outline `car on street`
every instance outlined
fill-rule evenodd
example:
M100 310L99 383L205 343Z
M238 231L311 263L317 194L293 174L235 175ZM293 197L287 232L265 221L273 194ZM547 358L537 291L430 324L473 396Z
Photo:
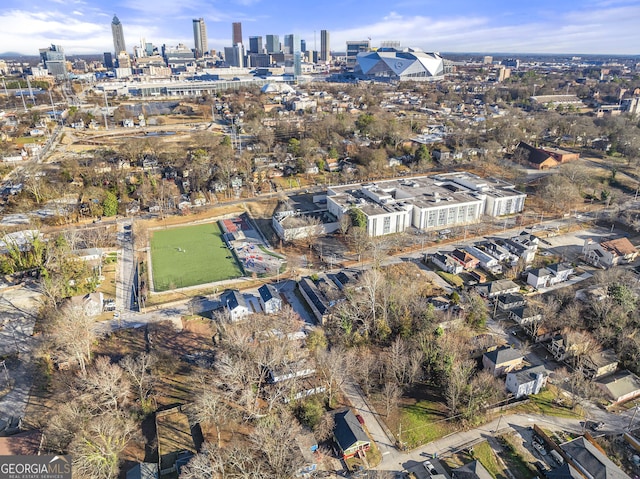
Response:
M365 424L365 420L364 419L360 414L356 414L356 417L358 421L361 425L363 425Z

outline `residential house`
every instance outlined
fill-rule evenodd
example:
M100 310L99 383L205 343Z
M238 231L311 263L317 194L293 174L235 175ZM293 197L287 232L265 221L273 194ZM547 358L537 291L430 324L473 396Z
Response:
M266 314L272 314L276 313L280 311L282 307L282 300L277 290L273 285L269 284L265 284L258 289L260 299L263 309Z
M630 479L630 476L625 473L612 461L608 457L602 448L586 436L582 436L562 444L559 447L566 462L581 473L583 477L614 479Z
M428 303L432 305L436 311L446 311L450 308L451 304L450 300L442 296L436 296L428 298Z
M479 249L474 246L466 246L465 250L474 257L478 259L480 267L489 272L494 273L502 273L502 266L499 262L497 258Z
M140 212L140 205L139 201L135 200L131 200L126 206L125 210L127 215L131 215L136 214Z
M523 295L518 293L508 293L499 295L496 300L497 302L497 308L503 311L510 311L514 309L525 305L526 301Z
M517 260L517 256L512 253L505 246L494 241L490 240L491 241L483 241L475 244L476 247L495 258L500 262L511 263Z
M516 283L511 280L498 280L488 283L476 286L476 291L481 295L487 298L493 298L502 295L519 292L520 288Z
M585 260L595 266L599 266L607 268L622 264L627 264L635 261L638 255L638 251L631 243L628 238L621 238L597 243L589 239L586 240L582 252Z
M597 379L613 373L617 370L618 364L618 357L614 350L610 348L605 350L591 353L583 358L582 365L583 374L589 379Z
M483 355L483 367L491 372L496 377L520 368L523 364L524 358L520 352L508 346L505 347L497 348L491 351L487 352Z
M480 264L480 260L478 258L466 251L461 249L456 249L450 253L450 256L462 266L464 270L468 270L475 269Z
M554 158L558 163L564 163L577 160L581 154L572 152L557 148L545 147L541 147L540 150Z
M158 463L150 463L144 462L142 463L138 463L128 470L126 474L126 479L158 479Z
M449 253L442 253L438 252L429 256L429 258L433 263L444 271L449 273L456 274L461 273L464 269L462 265L456 260L449 255Z
M493 479L493 477L482 464L477 459L458 468L452 470L452 479Z
M618 404L640 397L640 379L638 376L627 370L623 370L618 373L601 378L596 383L604 392L612 402L612 404Z
M312 279L308 277L303 277L298 283L298 287L301 294L305 300L319 324L324 324L329 315L329 309L331 305L330 301L316 285Z
M532 146L521 141L517 146L512 158L516 162L522 163L536 169L543 170L556 167L559 163L553 156L541 149Z
M498 239L493 240L498 244L504 247L521 259L527 263L531 263L535 259L535 255L538 249L539 243L539 238L534 235L527 233L523 231L522 233L513 237L503 240L498 238Z
M568 280L570 276L574 273L573 267L566 263L556 263L543 268L529 270L527 278L527 283L537 289L551 286Z
M534 394L538 394L547 383L548 375L546 368L542 365L538 365L517 371L507 373L506 382L506 389L510 392L517 398Z
M522 326L524 326L530 323L537 322L543 320L542 315L539 310L526 305L524 306L518 307L511 310L509 314L509 318L517 323Z
M350 409L346 408L335 413L334 420L334 438L342 454L343 459L347 459L361 453L367 452L370 448L370 441L368 437L354 413Z
M238 321L248 316L251 312L242 293L237 290L227 290L221 295L220 300L223 308L227 310L231 321Z
M86 316L90 316L91 317L96 316L103 312L104 297L102 292L98 292L94 293L90 293L85 295L81 295L70 297L68 305L72 308L78 308L82 310Z

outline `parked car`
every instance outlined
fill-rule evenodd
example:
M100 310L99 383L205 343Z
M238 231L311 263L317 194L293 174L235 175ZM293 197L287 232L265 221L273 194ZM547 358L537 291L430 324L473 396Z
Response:
M360 414L356 414L356 417L358 421L361 425L363 425L365 424L365 420L364 419Z
M425 461L424 460L423 465L424 467L430 475L434 475L438 474L436 470L432 464L429 460Z
M547 454L547 452L543 446L537 442L533 442L533 447L543 456Z

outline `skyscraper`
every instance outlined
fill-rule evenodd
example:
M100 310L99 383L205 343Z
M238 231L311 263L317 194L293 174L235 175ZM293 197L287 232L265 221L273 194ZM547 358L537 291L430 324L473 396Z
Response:
M41 59L45 67L51 75L57 78L66 77L67 72L66 61L63 47L59 45L52 45L48 48L39 49Z
M298 34L289 34L285 36L284 41L285 51L284 53L292 54L297 52L301 52L301 40Z
M126 51L126 47L124 37L122 24L116 15L114 15L111 25L114 47L116 56L122 51Z
M300 41L300 46L301 52L305 53L307 50L306 44L306 40L302 39Z
M233 22L232 25L232 44L234 45L243 43L242 42L242 29L241 22Z
M266 45L267 53L276 53L280 52L280 45L279 36L270 34L266 36Z
M328 30L321 30L320 60L324 62L331 61L330 54L330 36Z
M203 17L198 19L193 19L193 29L194 39L195 55L197 59L201 57L208 52L208 46L206 26Z
M262 36L251 36L253 37L249 37L249 53L262 53L263 47L262 40Z

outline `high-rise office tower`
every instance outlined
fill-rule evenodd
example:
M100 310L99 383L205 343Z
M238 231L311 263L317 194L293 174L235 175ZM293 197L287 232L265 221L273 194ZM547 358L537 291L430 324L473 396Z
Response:
M266 35L266 45L267 53L276 53L280 52L280 45L279 36L277 35Z
M114 15L111 25L114 47L116 56L122 51L126 51L126 47L124 37L122 24L116 15Z
M263 49L263 47L262 36L251 36L253 37L249 37L249 53L262 53Z
M285 49L285 53L292 54L298 52L298 53L302 51L301 46L301 41L299 35L295 34L289 34L285 35L284 42Z
M45 67L51 75L57 78L66 77L67 69L66 60L63 47L59 45L52 45L48 48L39 49L41 59Z
M331 60L330 55L330 36L328 30L321 30L320 61L327 62Z
M233 22L232 25L232 44L234 45L243 43L242 38L242 29L241 22Z
M302 39L301 38L300 43L301 52L303 52L303 53L307 51L306 42L306 40Z
M198 19L193 19L193 29L194 39L195 55L197 59L201 57L208 52L208 46L206 26L203 17Z
M104 62L104 66L107 68L114 68L113 55L111 52L104 52L103 57Z

